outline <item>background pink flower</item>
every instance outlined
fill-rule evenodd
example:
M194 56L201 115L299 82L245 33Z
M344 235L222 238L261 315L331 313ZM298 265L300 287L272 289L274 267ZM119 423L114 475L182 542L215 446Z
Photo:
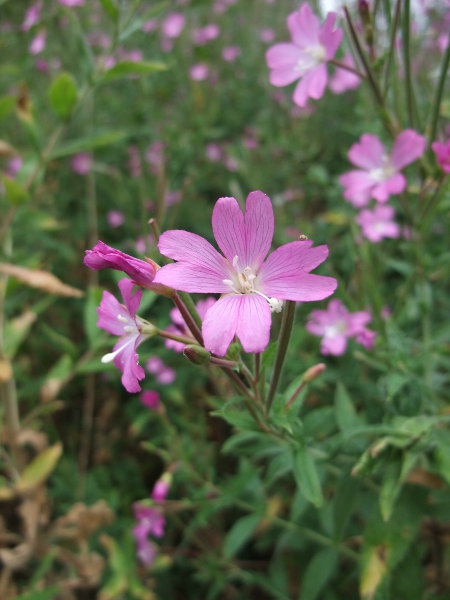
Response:
M378 205L372 210L366 209L361 211L356 218L356 222L361 226L362 235L373 242L380 242L384 237L395 238L400 237L400 228L398 224L393 221L395 215L395 211L391 206L385 205Z
M446 173L450 173L450 140L444 142L434 141L431 145L432 149L436 156L437 161L442 170Z
M345 69L337 68L335 72L330 79L329 83L329 87L332 92L336 94L341 94L348 90L355 89L360 85L361 79L355 74ZM351 54L347 53L343 58L341 62L350 67L355 67L355 64Z

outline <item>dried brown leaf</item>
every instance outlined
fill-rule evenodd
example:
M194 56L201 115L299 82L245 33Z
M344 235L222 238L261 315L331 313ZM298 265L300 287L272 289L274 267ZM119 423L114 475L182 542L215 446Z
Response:
M47 293L67 297L75 297L79 298L83 296L84 292L71 286L65 284L50 272L36 269L31 269L15 265L4 263L0 263L0 273L8 275L31 287L37 288Z
M2 359L0 359L0 383L5 383L11 379L12 379L13 375L13 370L10 361Z

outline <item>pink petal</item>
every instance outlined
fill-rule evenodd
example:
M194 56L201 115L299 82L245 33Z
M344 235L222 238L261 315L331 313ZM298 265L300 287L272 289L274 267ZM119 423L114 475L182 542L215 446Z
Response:
M287 43L279 43L268 49L266 53L266 62L268 67L272 69L276 69L288 66L294 67L298 62L303 54L301 50L293 44Z
M104 291L100 305L97 310L99 318L97 324L98 327L103 329L114 335L120 336L124 336L124 325L129 325L133 327L136 327L134 320L130 316L124 306L120 304L118 300L110 293L108 291ZM119 314L124 319L126 319L126 323L122 322L118 319Z
M269 75L269 79L270 83L276 87L283 87L295 81L300 78L300 73L291 66L284 66L286 67L277 68L271 71Z
M134 282L126 278L124 278L119 281L118 286L121 292L125 305L128 310L130 317L134 319L142 298L142 290L140 289L136 290L135 294L133 296L132 293L133 287L135 286Z
M330 11L327 15L326 20L319 35L319 39L326 51L326 59L329 60L333 58L343 38L343 33L342 29L338 28L334 30L333 29L335 22L336 14Z
M268 304L264 298L254 294L240 295L241 301L240 311L236 333L246 353L260 353L264 351L269 343L271 322L271 312Z
M296 11L290 14L287 19L287 25L290 32L293 43L301 48L317 45L319 39L320 27L320 23L318 18L313 12L309 5L305 2L298 11Z
M424 152L426 147L426 139L422 136L413 130L408 129L399 134L395 141L391 155L391 163L396 170L401 170L402 168L418 159Z
M303 301L323 299L331 294L337 287L337 282L334 278L312 275L308 275L309 271L315 268L328 257L328 246L319 246L311 249L311 241L303 242L297 241L285 245L274 251L263 265L257 278L257 286L266 296L287 300Z
M305 75L305 79L308 78L308 94L311 98L315 99L319 99L323 96L327 82L328 75L327 74L327 69L325 64L321 64L315 68Z
M370 176L366 171L352 170L340 176L339 179L340 184L346 188L343 195L345 199L350 201L356 207L361 207L367 205L370 199L372 189L374 185L373 179Z
M215 238L219 247L232 266L235 255L239 257L238 265L244 269L248 264L241 264L245 262L246 254L245 229L244 216L235 198L229 197L224 197L218 199L213 210L212 219L212 227Z
M345 335L337 335L331 338L324 337L321 342L321 353L324 355L341 355L345 352L347 345L347 339Z
M383 157L385 150L383 145L377 136L370 134L363 134L360 139L360 142L353 144L349 151L348 156L349 160L356 166L366 170L370 170L383 167Z
M131 393L135 393L141 390L139 383L145 376L144 370L138 363L139 356L136 352L137 347L145 338L145 336L139 335L131 335L122 337L113 348L113 352L122 347L122 351L114 358L114 365L121 370L123 374L121 381L126 390Z
M219 356L224 356L236 332L240 308L240 295L229 295L221 298L208 310L205 316L202 327L202 331L205 347L209 351Z
M308 73L298 83L294 90L293 99L294 103L298 106L304 108L307 103L309 95L309 88Z
M229 287L223 284L223 280L230 277L226 260L219 254L207 240L195 234L180 230L171 230L163 233L160 238L158 246L161 253L179 262L167 265L158 270L154 279L155 283L162 283L186 292L211 293L224 293L229 292Z
M377 201L382 203L387 202L391 194L393 195L401 193L406 187L406 179L401 173L397 173L384 182L375 186L372 190L372 197L376 199Z

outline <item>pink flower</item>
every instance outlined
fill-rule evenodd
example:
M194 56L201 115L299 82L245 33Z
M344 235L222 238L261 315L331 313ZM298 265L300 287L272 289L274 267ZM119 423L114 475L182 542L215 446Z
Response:
M163 35L167 38L173 39L179 37L185 25L185 16L181 13L171 13L162 21L162 29Z
M222 150L219 144L218 144L214 142L211 142L207 144L205 151L207 157L210 161L215 162L219 162L223 157Z
M387 153L383 145L377 136L370 134L363 134L358 142L351 147L348 156L351 162L360 169L350 171L340 176L339 182L346 188L343 195L345 199L349 200L356 207L361 207L367 205L371 197L382 203L387 201L390 194L400 194L407 186L406 178L400 172L404 167L418 159L426 149L426 139L411 129L402 131L395 140L391 154Z
M92 159L91 155L87 153L83 152L76 154L72 157L70 162L72 170L76 173L80 175L86 175L90 171L92 164Z
M150 166L150 172L155 175L157 175L163 167L165 158L164 157L164 143L161 141L154 141L149 147L146 152L145 157L147 162Z
M167 327L166 331L187 337L192 337L194 343L194 339L183 318L178 308L174 307L170 312L170 317L173 323ZM217 300L211 296L196 303L196 308L199 315L202 320L204 319L207 311ZM165 338L165 346L179 353L183 352L185 344L177 341Z
M33 39L29 47L29 52L35 55L40 53L44 50L46 43L47 32L44 30L38 33Z
M129 157L128 166L130 170L131 175L135 178L139 178L142 172L141 165L139 150L136 146L129 146L127 150L128 150Z
M400 237L400 228L398 224L393 221L395 213L393 207L386 205L377 205L373 210L365 209L360 212L355 221L361 226L362 231L362 235L372 242L380 242L384 237L395 238Z
M240 47L236 46L228 46L224 48L223 49L221 54L223 59L227 62L231 62L235 60L241 53Z
M322 336L321 347L321 353L324 355L341 355L345 352L347 345L347 338L356 337L358 341L368 348L370 343L373 345L376 333L366 329L365 325L371 321L371 314L367 311L359 311L351 314L339 299L334 299L329 302L326 310L315 310L311 313L310 320L306 325L307 332L317 336Z
M38 0L26 11L25 18L20 28L23 31L27 31L39 22L40 14L42 7L42 0Z
M275 32L273 29L269 28L262 28L260 32L260 40L265 43L270 43L274 41L275 37Z
M202 81L208 78L209 72L209 66L204 63L197 63L190 68L189 72L191 80L196 81Z
M437 161L442 170L446 173L450 173L450 139L446 142L434 141L431 146L436 156Z
M355 89L360 85L360 78L355 74L345 69L337 68L329 82L329 87L332 92L336 94L340 94L348 90ZM355 64L351 54L347 53L343 58L341 62L346 65L354 68Z
M166 195L165 196L165 203L167 207L169 207L179 203L182 197L182 192L179 190L175 191L167 191Z
M157 546L147 538L150 535L159 538L164 535L165 521L165 517L157 508L145 506L134 502L133 507L137 524L132 528L132 533L135 538L137 547L137 555L139 559L145 566L150 567L153 563L158 551Z
M70 7L75 7L84 5L85 1L86 0L58 0L59 3L65 6Z
M269 341L272 312L281 312L283 300L302 301L320 300L332 294L338 284L335 279L308 273L323 262L328 254L328 248L324 246L311 248L313 241L299 241L284 245L276 250L263 262L272 242L274 227L273 209L269 198L259 190L248 194L245 216L234 198L220 198L214 208L212 218L213 231L218 244L225 256L218 253L208 241L198 235L178 230L164 232L160 238L158 246L162 254L179 262L161 267L155 278L156 282L170 285L179 290L196 293L218 293L223 295L206 313L202 329L206 349L220 356L224 356L235 334L239 338L245 351L259 353L265 349Z
M308 4L304 3L297 12L291 13L286 21L291 34L292 43L281 43L271 47L266 53L266 60L268 67L272 70L270 74L270 82L277 87L282 87L300 79L294 91L293 99L294 103L301 107L305 107L309 96L317 100L323 96L328 76L326 62L333 58L342 39L343 33L340 28L334 29L335 13L329 12L322 28L318 19L314 14Z
M172 474L166 471L155 484L151 493L151 497L154 501L159 503L164 501L167 496L169 491L172 478Z
M176 373L173 369L169 367L157 356L153 356L147 360L146 364L146 368L148 372L154 375L157 382L162 385L169 385L175 381L176 377Z
M199 45L203 45L210 41L216 39L220 34L220 28L215 24L209 24L201 28L194 30L192 36L194 44Z
M157 293L167 294L168 290L159 284L154 283L154 277L157 271L161 267L147 257L145 261L135 258L105 244L99 240L92 250L87 250L85 254L84 263L86 266L94 270L98 270L106 268L122 271L131 278L134 284L153 291Z
M146 390L141 393L140 398L141 403L148 408L154 411L158 410L160 403L160 397L158 392L154 390Z
M9 178L14 179L21 168L23 164L23 159L19 156L15 156L9 160L5 173Z
M142 290L138 289L132 296L132 290L135 284L131 280L124 278L118 283L125 305L120 304L116 298L108 292L104 291L101 303L98 309L98 326L114 335L120 336L118 341L115 345L112 352L102 357L102 362L107 363L113 361L115 366L122 371L122 384L128 392L135 393L141 390L139 383L145 376L144 369L138 364L139 358L136 351L138 346L151 336L141 333L141 329L144 323L136 314L142 298Z
M157 19L150 19L145 22L142 27L142 31L145 33L149 33L153 31L157 28L158 24L158 23Z
M107 221L110 226L114 228L116 228L120 226L125 222L125 218L124 214L120 211L114 210L112 210L107 213Z

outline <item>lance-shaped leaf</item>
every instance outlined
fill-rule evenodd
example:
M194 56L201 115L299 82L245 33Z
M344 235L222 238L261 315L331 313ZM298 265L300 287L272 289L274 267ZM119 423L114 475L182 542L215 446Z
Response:
M311 501L316 507L320 507L323 503L323 497L319 479L314 461L306 446L302 446L297 448L293 456L293 467L295 479L300 490L307 500Z
M45 481L52 473L62 453L62 446L61 442L57 442L56 444L46 449L34 458L32 462L25 468L17 485L16 486L16 493L24 493L34 488Z
M64 120L68 119L77 102L78 92L74 78L68 73L62 72L51 85L49 92L49 99L52 107L61 119Z
M163 62L146 61L142 62L124 61L117 64L106 72L103 78L103 82L109 82L129 76L135 76L152 74L156 72L167 70L167 66Z

